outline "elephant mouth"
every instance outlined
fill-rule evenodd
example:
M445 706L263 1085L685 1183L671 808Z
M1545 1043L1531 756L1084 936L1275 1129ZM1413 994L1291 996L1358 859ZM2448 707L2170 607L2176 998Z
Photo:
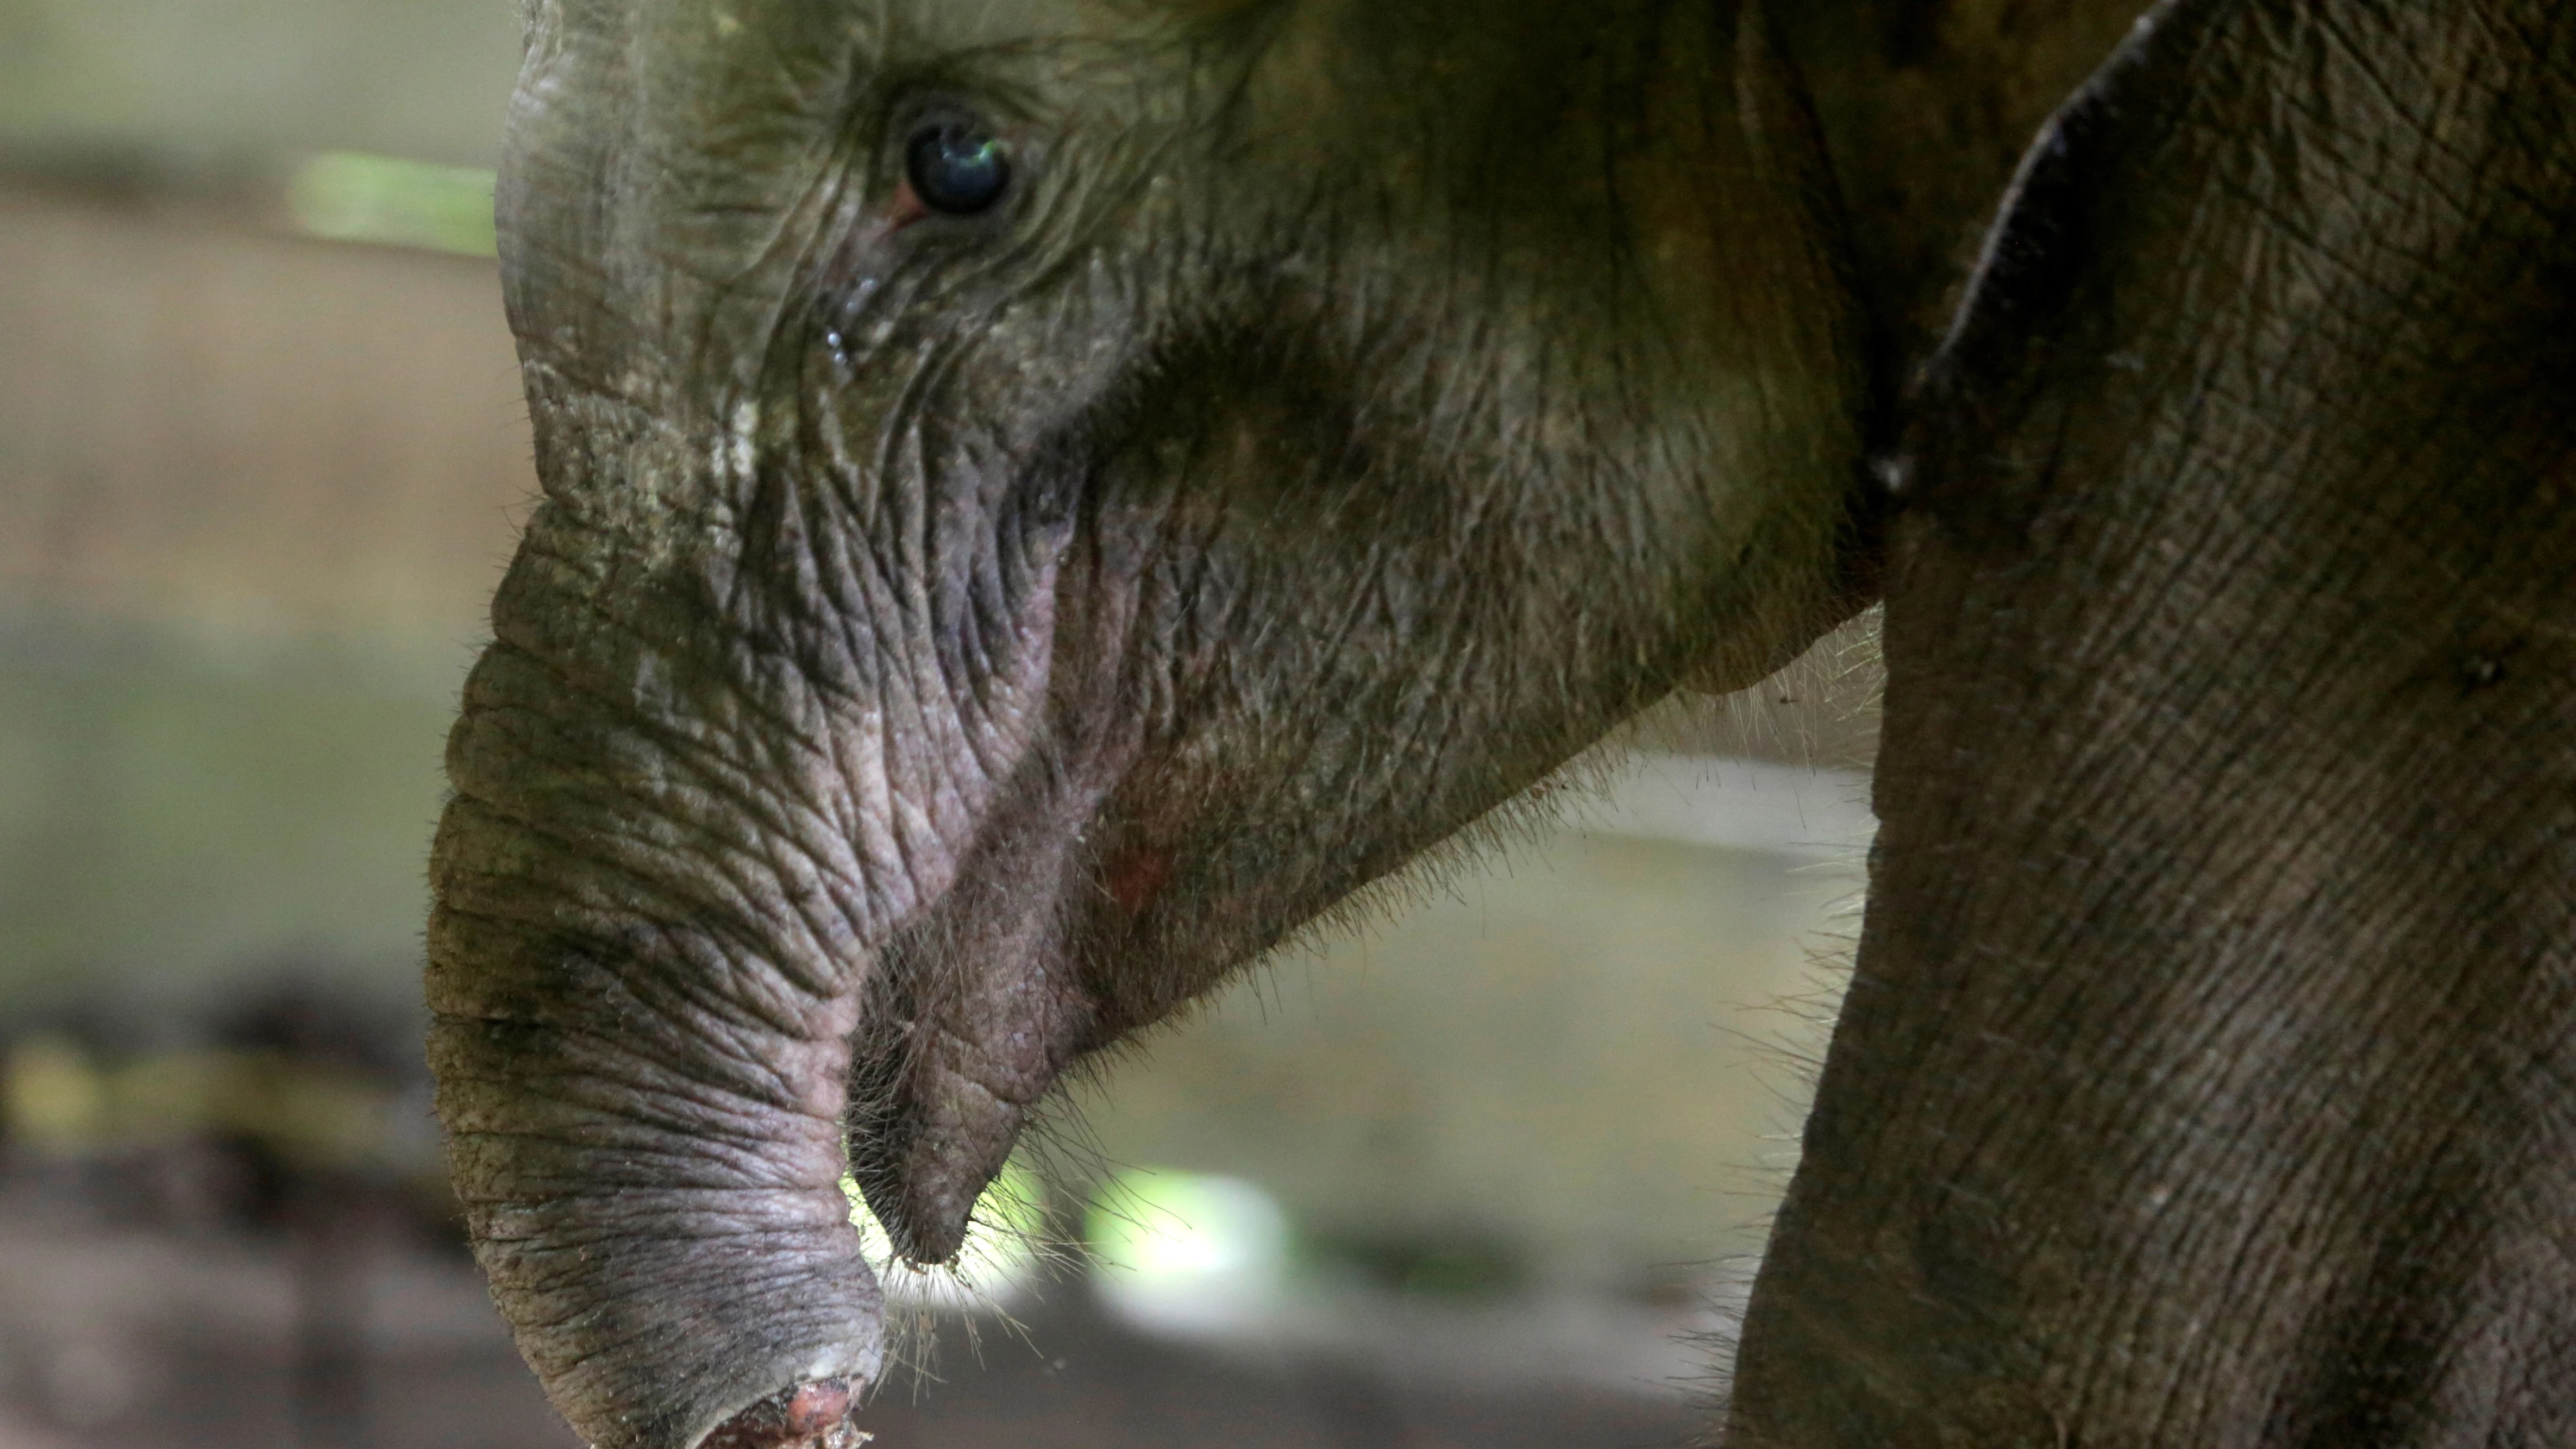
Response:
M1088 986L1083 965L1133 914L1122 903L1147 900L1170 874L1171 853L1142 852L1103 873L1084 842L1102 790L1077 789L1070 800L1042 789L1017 792L987 818L969 860L946 891L882 947L868 979L851 1046L843 1130L850 1175L899 1256L916 1264L948 1263L963 1247L982 1191L1000 1173L1028 1121L1073 1061L1095 1045L1107 1015Z

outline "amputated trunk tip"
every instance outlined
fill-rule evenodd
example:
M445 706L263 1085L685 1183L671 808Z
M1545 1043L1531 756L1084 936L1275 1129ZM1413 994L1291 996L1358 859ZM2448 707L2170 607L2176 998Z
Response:
M861 1392L848 1379L826 1379L786 1389L741 1411L702 1440L699 1449L857 1449L873 1438L849 1422Z

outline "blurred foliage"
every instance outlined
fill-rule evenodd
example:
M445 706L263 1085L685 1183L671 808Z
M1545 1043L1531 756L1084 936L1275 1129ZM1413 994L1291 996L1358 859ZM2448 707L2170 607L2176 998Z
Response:
M261 168L280 156L344 147L470 165L492 165L519 56L520 29L510 0L421 3L416 0L0 0L0 154L50 165L172 170Z
M305 231L322 239L411 247L485 257L496 255L493 173L485 169L439 166L353 152L328 152L307 159L296 168L288 184L287 203L296 222Z
M16 1043L0 1072L0 1115L11 1141L50 1156L78 1156L173 1144L198 1135L220 1134L252 1139L284 1160L323 1168L373 1165L396 1139L385 1122L400 1100L395 1092L347 1066L301 1059L280 1051L200 1050L150 1054L128 1062L99 1061L68 1036L42 1032Z

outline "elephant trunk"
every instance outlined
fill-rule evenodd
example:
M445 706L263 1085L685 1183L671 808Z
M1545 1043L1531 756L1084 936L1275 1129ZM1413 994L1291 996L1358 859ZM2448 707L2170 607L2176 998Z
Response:
M500 636L475 669L448 759L457 791L439 827L429 943L430 1049L457 1190L496 1300L559 1410L598 1449L723 1449L844 1443L846 1410L882 1363L881 1299L843 1195L842 1098L868 954L835 861L809 851L822 811L744 797L741 773L710 744L709 708L685 716L657 696L671 664L630 643L638 633L565 605L596 584L545 544L543 515L495 610Z

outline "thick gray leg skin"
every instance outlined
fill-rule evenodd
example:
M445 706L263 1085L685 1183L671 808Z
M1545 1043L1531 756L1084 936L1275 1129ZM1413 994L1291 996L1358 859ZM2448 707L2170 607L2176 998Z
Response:
M2576 12L2554 0L2471 0L2439 6L2184 0L2063 117L2029 164L1964 317L1931 374L1909 444L1887 588L1888 687L1872 900L1855 980L1743 1338L1730 1442L1739 1447L2561 1445L2576 1441L2576 1114L2576 610L2576 145Z

